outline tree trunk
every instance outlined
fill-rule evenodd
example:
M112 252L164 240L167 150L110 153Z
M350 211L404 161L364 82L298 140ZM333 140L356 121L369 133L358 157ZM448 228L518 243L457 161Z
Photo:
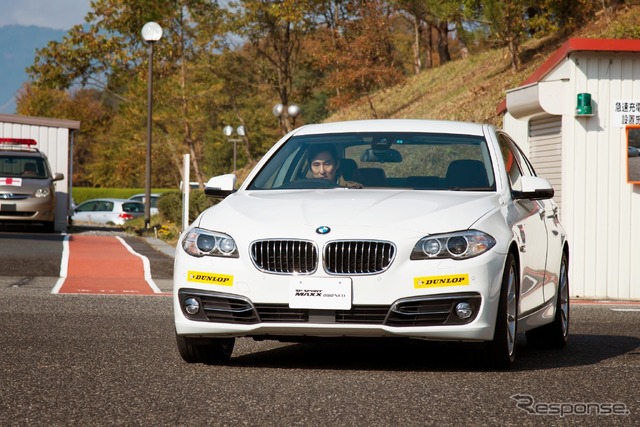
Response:
M427 22L426 27L427 27L426 36L426 64L425 64L427 68L433 68L434 64L433 63L433 25Z
M440 61L440 66L452 60L451 59L448 43L448 21L440 21L436 26L438 34L438 44L437 44Z
M514 38L510 38L508 45L508 48L510 53L512 69L515 71L519 71L521 65L520 60L519 43Z
M414 61L414 72L416 75L420 73L422 68L422 65L420 57L420 42L422 34L422 29L420 20L418 16L414 15L413 17L414 35L413 51Z

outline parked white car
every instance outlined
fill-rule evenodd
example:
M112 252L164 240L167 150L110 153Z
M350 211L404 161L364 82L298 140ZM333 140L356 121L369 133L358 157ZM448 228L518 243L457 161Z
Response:
M640 149L634 147L629 145L628 148L628 157L636 157L640 156Z
M143 204L136 201L125 199L103 198L105 199L94 199L83 202L75 208L71 220L72 224L107 225L124 225L129 220L143 216L145 212Z
M174 274L174 311L178 350L186 362L220 363L229 360L237 337L292 340L314 337L397 337L482 343L481 358L494 368L509 368L515 360L517 333L525 332L530 345L562 348L567 343L569 324L568 244L549 181L537 176L530 162L507 134L487 124L417 120L377 120L308 125L294 130L275 144L236 191L234 174L216 177L207 182L206 194L226 198L201 214L181 237L177 247Z

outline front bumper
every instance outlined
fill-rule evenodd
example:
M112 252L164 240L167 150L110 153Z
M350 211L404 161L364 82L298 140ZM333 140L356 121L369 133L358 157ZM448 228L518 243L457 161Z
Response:
M501 279L505 256L496 252L489 252L478 257L462 261L438 260L404 261L401 253L392 267L379 274L347 277L352 289L350 308L340 309L298 308L290 302L289 285L292 276L264 273L236 259L193 258L178 249L174 271L174 313L176 332L180 335L207 337L248 337L272 339L312 337L400 337L441 340L484 341L493 339ZM448 285L425 287L416 285L418 278L445 277L461 274L468 275L469 281L463 285ZM473 315L467 319L460 319L455 313L455 306L461 302L468 302L473 308ZM193 315L186 312L184 301L189 298L195 299L201 309ZM209 274L210 283L197 283L189 279L195 272ZM316 272L311 277L332 277L323 272Z
M409 298L397 301L389 306L353 306L348 310L326 310L291 308L287 305L263 304L254 304L247 299L232 295L191 289L180 289L176 310L181 310L180 320L176 314L176 328L179 334L201 336L246 336L265 339L287 337L407 337L474 341L491 339L492 335L487 338L482 332L486 327L485 323L476 321L482 304L482 297L476 293L448 294ZM468 303L474 308L472 317L461 319L454 313L456 305L462 302ZM183 302L189 298L196 299L202 307L194 316L185 311Z
M17 200L7 199L0 199L0 221L33 222L50 222L55 220L55 199L52 197L42 197L44 198L29 197L29 198Z

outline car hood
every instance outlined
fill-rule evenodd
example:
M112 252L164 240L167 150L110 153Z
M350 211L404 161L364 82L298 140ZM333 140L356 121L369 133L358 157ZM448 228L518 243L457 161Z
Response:
M403 190L367 190L340 189L336 190L286 190L264 191L240 191L231 195L217 205L203 213L196 224L203 228L230 233L237 232L250 234L255 238L297 236L311 232L313 236L317 227L326 226L334 230L333 237L361 235L367 237L391 238L395 233L402 232L412 235L462 230L469 228L479 219L499 206L500 197L496 193L477 192L429 191Z

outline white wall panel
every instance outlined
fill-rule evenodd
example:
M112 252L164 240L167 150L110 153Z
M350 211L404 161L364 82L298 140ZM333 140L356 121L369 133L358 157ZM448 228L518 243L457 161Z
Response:
M640 254L640 202L638 189L626 183L626 150L624 129L611 121L614 100L640 98L640 61L631 55L582 53L572 55L575 65L571 80L574 86L575 95L584 92L591 93L596 116L567 118L573 124L571 132L565 131L563 135L565 148L573 159L564 161L563 181L564 188L571 186L571 192L565 192L563 221L572 239L572 295L596 298L626 299L639 297L637 278L639 263L635 254ZM572 180L571 184L567 183L569 174Z

